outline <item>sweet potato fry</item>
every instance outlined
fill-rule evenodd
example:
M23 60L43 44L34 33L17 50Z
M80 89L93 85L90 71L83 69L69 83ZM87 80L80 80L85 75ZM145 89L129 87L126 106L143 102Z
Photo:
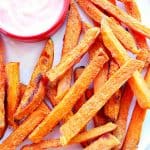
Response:
M77 135L73 138L71 139L70 144L84 142L98 137L106 133L113 131L115 129L116 129L117 126L114 124L110 122L106 124L96 128L93 128L87 131L81 133Z
M120 88L109 100L104 107L104 112L106 116L110 119L112 120L110 121L116 121L118 117L120 107L120 103L121 95L122 93ZM108 75L109 79L119 68L119 66L113 59L110 63L109 73Z
M129 127L127 131L126 137L122 147L122 150L135 149L136 149L139 142L140 137L142 128L143 122L145 118L146 110L142 109L138 104L139 103L136 103L132 116L131 121L129 125Z
M127 131L126 137L122 148L123 150L130 149L136 149L139 142L140 136L141 136L142 126L145 118L146 110L147 109L143 109L137 104L139 103L136 103L132 116L129 126L128 130ZM150 84L150 69L149 69L145 78L146 81L149 86Z
M19 72L19 63L12 62L7 64L6 63L6 68L7 84L7 118L8 124L14 128L18 127L17 126L17 125L14 119L14 113L15 113L17 108L19 104L20 98L19 100L20 92L20 83L19 79L20 81Z
M48 140L44 140L40 142L35 144L26 145L21 149L24 150L41 150L51 148L57 148L62 146L59 139L52 139Z
M49 70L46 75L47 75L47 76L51 82L55 81L65 73L66 73L66 71L72 67L76 62L78 60L86 53L88 49L95 40L98 35L99 35L100 31L100 29L96 27L89 29L85 34L83 38L75 48L74 48L66 54L64 55L59 64L52 69Z
M109 150L118 145L119 144L119 140L114 136L111 134L105 134L103 135L97 140L84 149L85 150Z
M138 46L141 50L139 54L137 55L137 59L141 60L145 62L145 67L147 67L149 65L150 61L150 51L148 45L146 41L146 38L140 34L134 31L132 31L132 33L136 41ZM125 2L124 3L125 7L127 12L128 12L128 14L132 16L138 20L141 21L141 17L138 7L136 3L136 1L127 1Z
M5 69L4 60L4 56L3 52L4 52L3 42L0 36L0 139L3 135L6 127L5 118L5 108L4 104L5 96L5 89L6 81L5 83L6 78Z
M76 7L73 1L71 1L70 5L70 9L69 13L68 20L65 33L62 52L62 57L69 51L73 49L77 44L80 34L81 30L81 23L80 16ZM59 80L57 91L57 95L56 100L58 96L59 99L57 100L59 101L63 99L60 99L60 97L63 98L65 94L66 94L70 87L71 83L71 79L72 69L69 70L65 73L67 74L64 74L60 81Z
M16 120L20 120L29 115L34 110L39 106L44 98L45 94L45 88L42 75L40 74L44 74L52 65L53 61L54 50L54 46L52 40L48 40L45 47L42 52L40 57L36 65L32 74L32 76L30 82L27 87L25 92L22 98L19 106L15 114L15 118Z
M86 101L86 97L85 92L79 99L74 106L73 111L75 114L85 102ZM76 81L83 72L85 68L84 66L79 66L81 67L77 67L74 71L74 80ZM79 143L83 146L81 147L86 147L88 144L88 142L84 141L86 142ZM87 129L86 125L82 130L81 132L86 131L86 127Z
M50 111L47 106L43 103L32 113L32 114L28 116L27 120L26 120L14 131L1 143L3 144L0 144L0 149L10 150L13 146L16 149L17 146L22 143L22 142L34 129L44 118L46 116L47 116Z
M94 88L94 93L96 93L105 83L108 79L108 73L109 67L109 63L106 63L103 67L102 71L101 69L98 75L97 76L94 81L94 86L93 84ZM106 118L104 114L103 109L102 109L94 116L93 121L94 119L94 124L96 127L102 125L106 123Z
M75 135L79 133L82 128L91 120L98 111L99 110L103 107L108 100L124 83L131 77L134 72L144 66L142 62L137 60L129 59L116 73L111 76L108 81L104 84L102 88L100 88L98 92L97 92L83 105L82 106L77 113L68 120L65 124L61 126L60 130L62 134L61 139L61 143L64 145L66 145ZM117 83L116 81L117 78Z
M112 55L115 59L119 65L121 65L125 63L129 58L129 57L125 49L124 48L117 39L114 35L108 24L108 23L106 19L103 19L102 22L101 28L102 36L104 43L104 44L112 54ZM146 84L146 83L141 75L137 70L133 75L132 78L128 81L131 87L131 88L136 96L139 104L142 108L150 108L150 91Z
M126 48L127 49L134 53L139 53L139 50L137 50L137 47L134 39L133 36L120 25L116 23L117 22L113 19L110 19L110 24L114 34L115 34L115 35L119 40ZM103 17L109 18L103 13L103 12L98 9L95 5L90 2L92 1L86 0L78 0L77 2L89 17L100 24L101 21Z
M22 98L23 99L27 101L25 102L26 101L21 101L21 103L17 109L16 113L15 114L15 118L16 120L20 120L26 117L31 113L39 106L43 99L45 95L45 89L44 80L41 74L38 74L40 75L35 78L34 86L27 86L28 90L26 90ZM26 99L27 98L29 99Z
M105 83L108 79L108 73L109 67L109 63L106 63L103 67L102 71L101 69L100 71L96 78L95 77L94 84L94 93L96 93Z
M70 89L63 99L52 111L43 121L29 137L30 140L36 143L39 142L42 138L44 136L55 127L58 122L69 112L70 112L72 108L75 104L77 100L81 97L90 84L94 79L98 73L100 69L103 65L108 59L107 55L101 50L99 51L97 51L97 53L93 59L91 60L89 64L78 79Z
M110 122L111 123L108 123L102 126L95 128L92 129L81 133L76 136L71 140L69 144L72 144L84 142L89 140L100 136L108 132L110 132L114 130L117 126L114 124ZM27 150L40 149L38 150L43 149L54 148L62 146L59 139L49 139L51 140L42 141L36 144L27 145L21 150Z
M119 20L121 21L129 27L135 31L136 31L141 34L148 37L149 39L150 37L150 29L142 24L137 20L129 15L124 11L122 10L118 7L114 5L110 2L106 0L105 1L103 0L91 0L92 2L106 11L115 17Z
M120 25L117 23L116 22L114 19L115 18L109 18L108 21L111 28L113 32L117 38L122 44L125 48L135 54L137 54L141 51L137 49L136 43L132 35L127 31Z
M86 100L85 93L79 98L79 99L76 103L73 110L74 110L75 114L79 109L83 104L84 104ZM74 80L76 81L83 72L85 68L84 66L79 66L81 67L76 68L74 72Z
M121 149L125 136L126 133L127 123L128 114L131 102L133 97L133 93L129 85L127 83L125 86L124 92L121 99L120 105L120 109L117 121L115 123L117 124L117 128L114 130L113 135L117 137L120 142L120 144L119 145L115 147L115 150Z

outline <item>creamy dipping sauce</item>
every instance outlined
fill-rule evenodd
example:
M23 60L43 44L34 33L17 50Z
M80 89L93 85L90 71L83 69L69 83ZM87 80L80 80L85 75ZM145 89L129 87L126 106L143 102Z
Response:
M0 3L0 27L10 33L20 36L28 36L37 35L46 31L54 25L60 16L64 6L64 0L1 0Z

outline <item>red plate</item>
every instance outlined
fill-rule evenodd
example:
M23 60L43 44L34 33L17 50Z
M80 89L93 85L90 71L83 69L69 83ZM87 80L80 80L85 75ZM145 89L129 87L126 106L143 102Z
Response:
M32 36L21 36L13 34L1 28L0 27L0 32L12 38L14 38L21 41L28 42L34 42L46 39L48 38L53 34L60 28L64 21L66 17L67 12L69 7L70 0L64 0L64 4L63 9L61 13L61 14L58 19L52 27L46 31L42 33Z

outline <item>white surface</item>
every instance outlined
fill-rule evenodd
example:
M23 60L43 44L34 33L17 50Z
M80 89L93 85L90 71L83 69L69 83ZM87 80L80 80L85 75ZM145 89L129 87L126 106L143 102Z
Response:
M27 84L30 79L31 74L34 66L35 66L37 58L38 58L44 45L45 41L40 42L36 43L24 43L13 40L3 36L4 41L6 46L6 60L7 62L14 61L19 61L20 63L20 72L21 82L25 83ZM144 123L140 142L138 148L138 150L150 150L150 111L147 111L146 119L145 119ZM55 45L55 57L54 64L58 64L61 54L62 43L64 31L65 31L65 23L60 30L53 36L52 37L53 40ZM148 26L150 27L150 16L149 18L150 10L150 0L137 0L142 16L143 23ZM64 148L58 148L61 150L79 150L82 148L78 145L73 145L75 146L71 146ZM59 136L58 127L54 128L56 129L47 137L51 137L55 138ZM90 21L88 17L84 15L84 13L80 10L81 15L83 20L88 21ZM4 137L1 141L1 142L9 135L10 131L10 129L8 129ZM87 56L80 62L86 64L86 60ZM134 106L134 101L133 104Z
M16 34L22 36L27 36L36 35L48 30L49 29L53 26L61 14L62 11L64 6L64 0L38 0L1 0L0 7L0 27L9 32L13 34ZM30 3L30 8L29 6ZM57 12L56 10L57 7Z

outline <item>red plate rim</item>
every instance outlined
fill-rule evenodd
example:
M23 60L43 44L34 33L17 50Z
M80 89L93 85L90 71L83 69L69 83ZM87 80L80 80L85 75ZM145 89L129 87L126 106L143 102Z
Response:
M56 32L60 27L63 23L66 17L70 2L70 0L64 0L64 4L63 9L59 17L58 18L58 19L52 27L46 31L36 35L26 36L22 36L16 35L12 33L8 32L5 30L1 28L0 27L0 32L4 34L5 34L5 35L18 40L27 42L31 42L43 40L47 38Z

